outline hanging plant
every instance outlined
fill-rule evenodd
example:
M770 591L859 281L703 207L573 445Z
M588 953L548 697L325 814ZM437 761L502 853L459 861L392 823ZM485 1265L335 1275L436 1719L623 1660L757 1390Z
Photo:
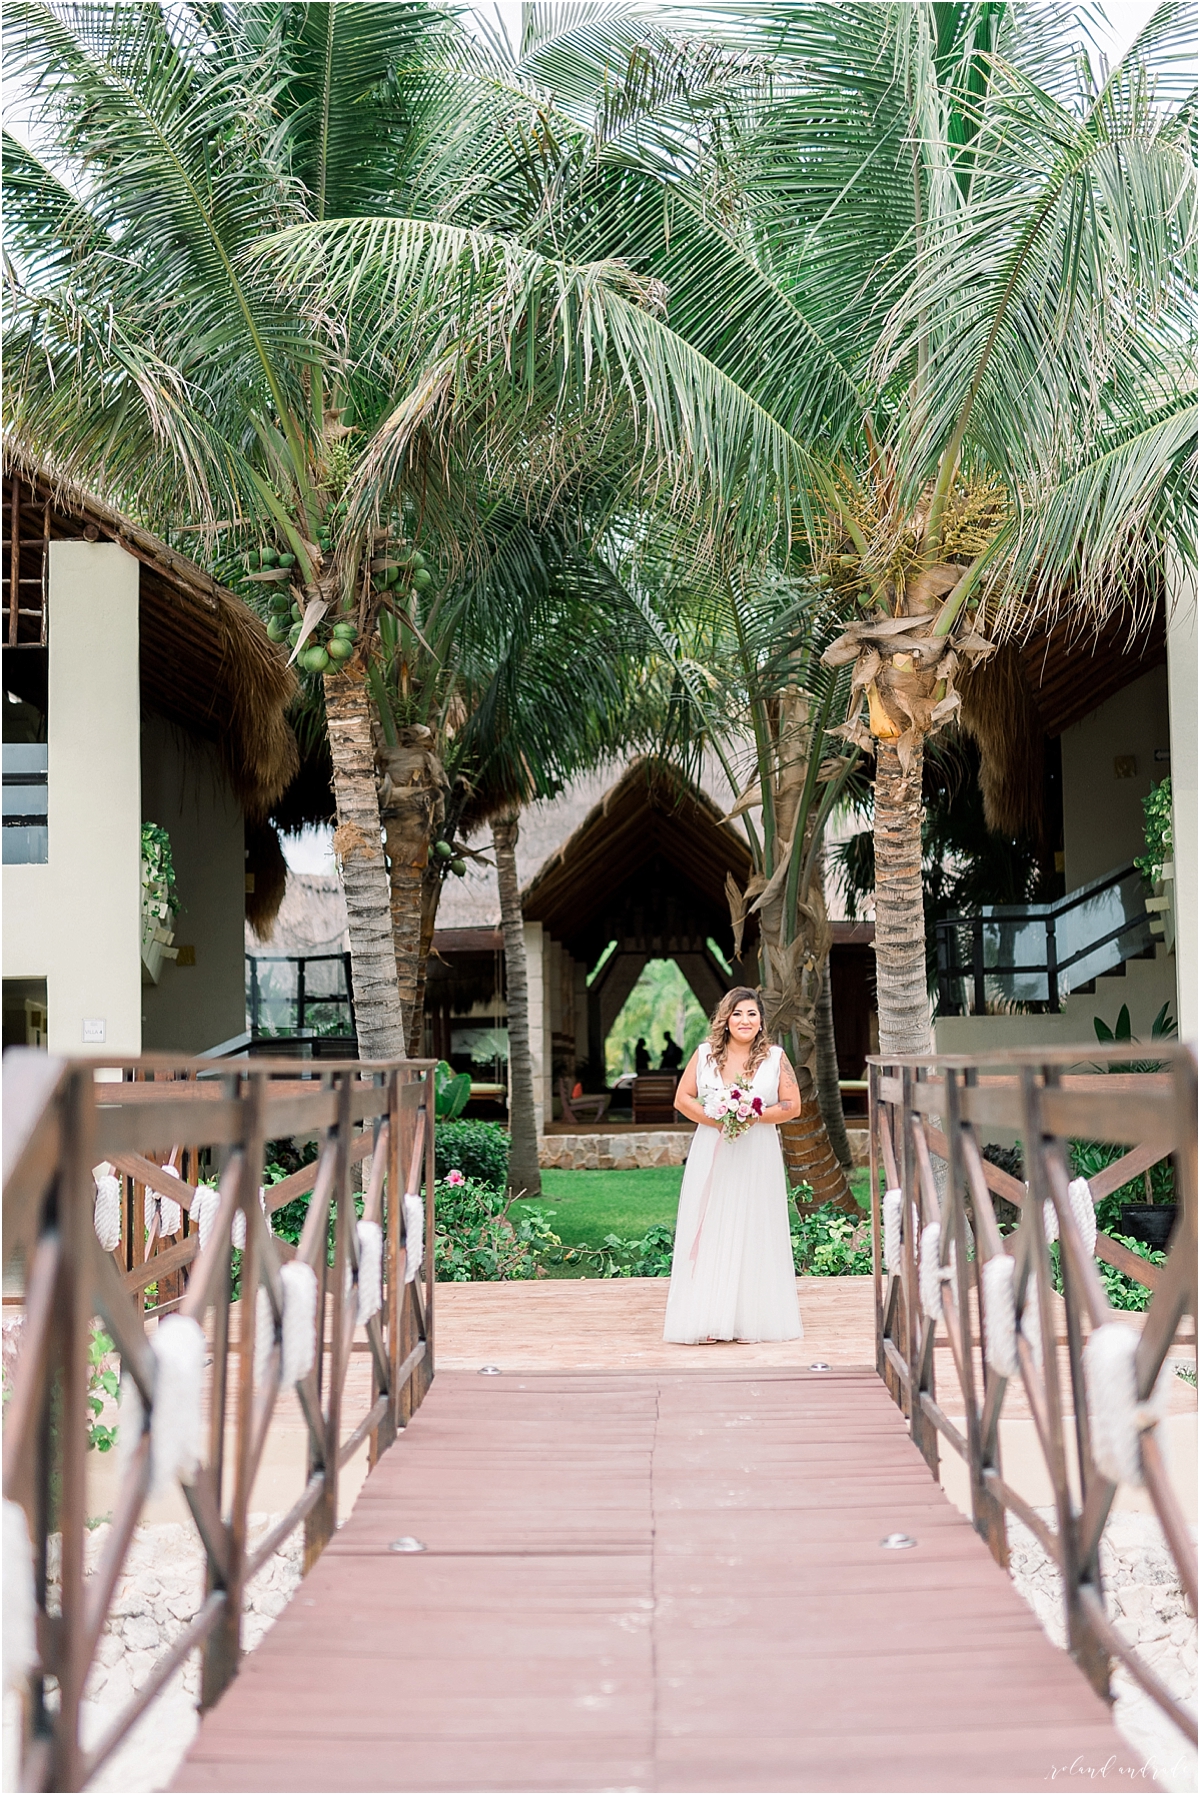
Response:
M141 852L142 902L143 919L169 926L169 920L177 915L181 907L177 892L169 832L155 823L145 821L142 826Z

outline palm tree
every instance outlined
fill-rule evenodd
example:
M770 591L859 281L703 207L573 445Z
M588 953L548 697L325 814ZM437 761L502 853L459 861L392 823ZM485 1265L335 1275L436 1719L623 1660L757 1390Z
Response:
M603 446L623 445L626 493L645 488L662 469L699 498L731 485L747 441L769 449L773 431L662 320L660 291L611 258L573 263L520 217L498 222L487 207L526 178L524 134L484 133L505 174L475 199L458 185L461 146L475 139L485 96L496 121L528 109L528 87L506 92L469 65L458 28L420 0L383 4L54 8L32 0L6 8L11 79L27 94L48 161L7 137L7 425L53 466L94 486L168 536L184 517L208 523L225 568L250 544L251 579L277 593L276 627L323 689L337 806L335 845L345 883L361 1047L366 1056L400 1055L417 1002L423 845L436 823L440 772L420 741L401 743L417 764L417 801L388 818L395 862L390 886L376 783L376 723L369 686L387 577L398 565L413 588L478 564L485 511L508 492L529 505ZM399 939L407 1018L393 950Z
M752 917L757 920L761 982L768 1028L775 1038L789 1044L801 1090L802 1116L783 1130L791 1179L811 1185L815 1202L836 1201L857 1211L847 1180L850 1158L831 1039L826 1041L824 1079L820 1078L822 1011L832 934L826 909L823 846L826 823L856 777L860 755L837 738L835 719L845 708L847 680L824 667L821 656L838 625L811 577L784 578L764 567L753 581L731 578L687 581L667 550L660 560L653 537L642 544L638 570L642 607L672 686L664 748L695 768L705 750L715 754L737 798L729 817L742 819L755 869L745 890L728 889L737 955Z
M876 933L881 1051L922 1052L930 1046L920 883L920 773L926 738L956 711L958 671L986 658L993 641L1041 625L1064 606L1096 620L1120 604L1142 611L1162 599L1170 554L1191 565L1194 399L1193 65L1191 8L1163 4L1114 72L1097 70L1072 7L858 0L832 7L769 0L753 9L657 9L654 25L590 15L539 53L563 90L598 101L604 124L591 206L570 212L557 240L579 257L620 229L624 252L643 276L664 282L671 325L782 433L775 513L852 624L830 655L853 672L848 738L875 759ZM602 75L638 35L646 111L610 96ZM674 22L709 37L711 49L665 35ZM767 489L745 473L747 492L764 501Z

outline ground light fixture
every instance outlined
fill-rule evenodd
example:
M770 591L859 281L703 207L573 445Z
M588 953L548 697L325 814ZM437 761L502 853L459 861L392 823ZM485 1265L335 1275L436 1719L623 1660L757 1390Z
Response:
M482 1366L479 1370L478 1375L487 1376L495 1376L500 1375L500 1368L494 1365L488 1365Z
M815 1372L824 1372L830 1370L830 1365L826 1362L818 1361L810 1364L809 1369Z
M900 1550L914 1548L917 1544L915 1538L903 1533L895 1532L890 1534L880 1541L881 1548L891 1550Z
M389 1551L402 1554L420 1553L427 1550L425 1543L412 1536L404 1536L389 1543Z

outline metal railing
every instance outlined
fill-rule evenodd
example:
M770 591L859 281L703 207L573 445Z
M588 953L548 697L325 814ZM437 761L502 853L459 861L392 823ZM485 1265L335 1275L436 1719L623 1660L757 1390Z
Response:
M990 1000L1036 1005L1057 1014L1064 996L1133 957L1148 953L1154 945L1144 877L1131 863L1081 887L1053 903L1018 906L984 906L979 916L946 918L936 924L939 1015L985 1014Z
M211 1707L238 1670L245 1587L302 1522L307 1571L336 1527L339 1471L366 1440L373 1464L422 1400L434 1372L434 1092L432 1062L331 1065L299 1078L294 1063L225 1065L146 1058L119 1066L120 1082L97 1082L97 1062L66 1062L19 1050L5 1055L4 1268L23 1278L25 1323L4 1430L4 1495L23 1511L32 1547L36 1645L23 1687L21 1788L69 1790L85 1787L189 1653L201 1649L201 1706ZM203 1407L200 1468L181 1465L177 1478L207 1557L203 1603L118 1718L89 1750L81 1742L79 1704L148 1493L158 1444L162 1332L176 1314L202 1329L211 1372L194 1371L194 1401ZM107 1331L141 1403L120 1411L120 1427L140 1430L121 1444L122 1468L110 1532L94 1575L84 1577L89 1350L96 1317ZM294 1385L307 1430L308 1479L298 1500L252 1551L248 1544L248 1506L281 1388L284 1353L298 1344L288 1313L294 1279L290 1261L310 1267L311 1310L298 1306L300 1357L311 1365ZM363 1319L372 1374L370 1407L347 1432L342 1401L363 1290L381 1305ZM316 1160L261 1192L265 1143L293 1136L319 1142ZM120 1241L108 1251L98 1238L96 1169L106 1161L120 1181ZM424 1280L409 1274L405 1193L418 1193L425 1184ZM310 1198L298 1247L273 1235L267 1216L304 1194ZM354 1168L369 1157L361 1221L381 1228L376 1236L356 1226ZM378 1283L365 1241L383 1245ZM206 1239L192 1226L203 1191ZM173 1238L162 1239L161 1221L180 1221ZM156 1304L147 1312L144 1293L153 1284ZM215 1188L197 1181L211 1167Z
M1149 1496L1193 1614L1197 1597L1196 1547L1166 1471L1158 1430L1159 1377L1185 1314L1194 1322L1187 1341L1194 1353L1197 1267L1197 1078L1191 1052L1165 1048L1159 1074L1075 1073L1081 1050L1041 1049L976 1058L956 1057L869 1063L872 1217L878 1368L936 1477L942 1440L967 1463L973 1523L1001 1565L1007 1565L1006 1511L1014 1514L1034 1533L1061 1573L1068 1648L1100 1694L1109 1695L1110 1662L1116 1658L1194 1743L1197 1723L1126 1640L1105 1610L1099 1547L1120 1480L1141 1482ZM1155 1266L1099 1232L1091 1247L1091 1205L1172 1155L1179 1214L1165 1265ZM999 1454L1006 1390L1020 1378L1056 1509L1052 1527L1006 1479ZM1151 1294L1140 1335L1109 1308L1096 1256L1149 1287ZM1069 1139L1093 1138L1133 1148L1080 1191L1070 1182ZM1015 1130L1023 1141L1028 1187L982 1158L980 1128ZM953 1369L953 1411L935 1388L935 1348L947 1348ZM1017 1206L1016 1230L1002 1234L993 1199ZM1119 1064L1129 1049L1087 1047L1087 1058ZM965 1434L950 1413L965 1415ZM880 1199L881 1171L890 1193Z

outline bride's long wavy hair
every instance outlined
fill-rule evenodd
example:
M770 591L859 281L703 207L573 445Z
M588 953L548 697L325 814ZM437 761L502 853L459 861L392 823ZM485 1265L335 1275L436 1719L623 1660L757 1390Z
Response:
M712 1058L719 1072L723 1075L730 1042L729 1017L736 1006L745 1001L753 1002L758 1010L760 1020L758 1033L751 1045L743 1075L748 1083L768 1056L771 1044L765 1031L762 1000L758 992L748 987L735 987L723 997L714 1013L708 1042Z

